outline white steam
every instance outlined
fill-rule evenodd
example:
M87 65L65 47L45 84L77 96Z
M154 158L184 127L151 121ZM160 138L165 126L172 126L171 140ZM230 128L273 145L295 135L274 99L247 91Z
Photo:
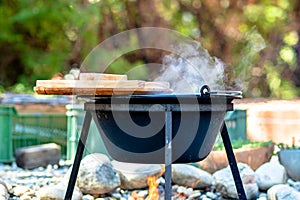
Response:
M203 48L199 42L194 41L189 43L182 43L176 46L172 47L172 53L168 55L163 58L163 65L162 70L159 77L156 78L155 81L165 81L169 82L172 90L176 93L199 93L199 89L205 84L209 86L212 90L222 90L224 87L223 79L224 77L224 65L219 59L210 56L206 49Z

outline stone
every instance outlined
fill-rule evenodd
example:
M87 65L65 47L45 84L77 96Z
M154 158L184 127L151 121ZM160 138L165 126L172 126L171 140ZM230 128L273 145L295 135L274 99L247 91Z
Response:
M215 193L211 192L206 192L206 196L211 199L216 199L217 197L217 195Z
M193 194L194 190L193 189L189 187L187 188L184 186L179 186L176 191L177 193L182 194L186 196L191 196L189 195Z
M299 192L293 188L285 184L278 184L273 186L267 191L268 199L271 200L291 200L291 199L295 200L299 200L300 198L300 192Z
M201 192L197 191L198 192L195 192L188 197L188 199L193 200L193 199L197 199L201 196Z
M225 168L215 172L213 175L215 182L216 190L221 193L223 197L228 198L233 198L238 199L238 195L236 189L233 177L231 171L230 167L229 166ZM259 192L255 177L255 172L246 164L242 163L238 163L238 167L245 191L247 199L253 199L257 197Z
M13 193L14 195L19 197L25 193L31 191L31 190L29 186L25 186L21 185L23 186L19 185L21 186L17 186L13 188Z
M5 182L1 180L0 181L0 199L2 200L2 199L4 200L8 200L9 197L8 188Z
M289 185L295 189L300 192L300 181L293 181L292 179L288 179L287 184Z
M300 149L283 149L278 152L278 157L280 164L282 164L285 168L289 177L295 180L300 181L300 172L299 168L300 164Z
M54 143L51 143L47 144L39 145L24 147L16 149L15 154L17 166L26 169L31 169L41 167L45 167L50 164L50 165L59 164L59 161L61 157L61 147L58 145Z
M89 195L84 195L82 198L82 200L94 200L95 198L91 195L87 194Z
M268 200L267 197L258 197L257 200Z
M255 172L256 177L256 181L260 190L266 190L273 186L278 184L282 184L286 182L286 172L285 168L281 165L275 162L267 162L259 167Z
M114 169L109 159L106 155L98 153L94 153L86 156L82 159L77 178L77 185L84 194L89 194L94 195L103 194L111 192L121 185L121 181L118 172ZM70 168L69 172L67 176L69 176L71 168Z
M158 178L162 175L162 165L156 164L145 164L129 163L119 162L114 160L112 163L113 167L117 170L120 176L121 184L121 188L124 189L130 189L128 190L135 189L140 189L148 187L147 181L148 177L154 176Z
M23 195L32 197L35 196L35 191L32 189L28 190L30 191L25 192L22 196L23 196Z
M173 164L172 167L172 179L173 183L183 186L185 186L193 188L204 188L213 184L213 178L211 174L205 171L193 166L186 164Z
M60 183L55 185L51 185L42 187L38 192L37 190L37 195L39 199L40 200L64 200L65 194L67 189L67 185L62 182ZM75 186L73 192L72 196L72 200L81 200L82 198L82 194L78 187Z
M32 198L32 196L26 195L27 194L20 196L20 200L31 200Z
M202 200L212 200L210 198L205 195L203 195L199 198Z
M237 162L245 163L251 167L251 169L255 170L264 163L270 161L271 158L273 153L274 148L274 144L264 147L253 148L245 149L233 149ZM220 150L218 151L211 151L209 155L203 160L197 163L201 169L202 169L210 173L213 173L228 166L228 160L227 155L225 150Z

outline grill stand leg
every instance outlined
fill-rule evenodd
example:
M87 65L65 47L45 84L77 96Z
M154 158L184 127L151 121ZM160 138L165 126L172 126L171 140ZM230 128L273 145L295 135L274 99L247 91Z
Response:
M85 147L86 141L88 134L91 121L91 113L87 111L85 116L83 125L79 141L78 142L77 150L76 153L72 169L65 197L64 199L67 200L71 200L78 173L80 165L80 164Z
M172 112L170 108L170 106L168 106L166 111L165 114L165 157L165 200L171 200L172 196L172 187L171 183L172 171Z
M243 185L238 169L235 157L233 151L230 139L228 133L227 128L225 122L224 122L222 127L221 134L224 145L226 152L228 160L231 170L235 183L239 199L244 200L244 199L246 200L246 196Z

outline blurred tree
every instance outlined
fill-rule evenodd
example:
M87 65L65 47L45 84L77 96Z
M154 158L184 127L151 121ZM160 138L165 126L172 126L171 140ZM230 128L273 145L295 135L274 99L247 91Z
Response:
M86 55L96 44L115 34L129 29L150 26L171 28L198 40L213 55L224 61L226 65L227 76L225 81L233 87L237 87L238 79L243 83L243 90L247 96L257 97L261 96L266 97L292 98L299 95L300 80L300 43L299 39L300 31L300 2L296 0L274 0L270 1L260 0L153 0L128 0L124 1L114 0L77 0L52 2L27 0L3 0L0 5L0 26L2 30L0 34L0 81L4 88L20 83L28 87L33 87L35 79L48 79L59 71L64 73L74 66L79 66ZM112 65L111 72L122 73L124 66L142 63L161 62L162 55L166 53L158 50L149 50L145 49L126 54Z
M94 34L100 17L98 13L98 8L83 1L59 1L55 2L45 1L21 0L3 0L0 5L0 24L1 28L0 37L0 84L7 89L12 89L16 86L22 85L32 91L36 79L48 79L56 73L61 72L67 72L71 67L80 65L83 55L91 49L96 43L98 37Z

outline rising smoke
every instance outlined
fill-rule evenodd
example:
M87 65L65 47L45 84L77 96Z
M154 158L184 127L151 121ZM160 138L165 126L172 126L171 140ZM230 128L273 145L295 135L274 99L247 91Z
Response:
M200 87L206 84L213 90L222 90L224 87L223 79L224 77L224 63L215 57L211 57L206 49L203 48L200 43L196 41L194 41L187 43L182 43L178 45L172 47L172 54L166 55L163 59L162 69L159 77L156 78L155 81L165 81L169 82L172 90L176 93L198 93Z
M258 53L266 47L266 43L255 27L254 27L245 33L242 39L245 43L240 52L240 56L237 61L238 64L229 71L225 71L225 64L218 58L210 56L207 50L203 48L199 42L192 40L187 40L175 46L171 47L172 53L163 58L162 69L159 77L156 78L155 81L167 81L169 82L174 93L198 93L200 87L206 84L213 90L223 90L227 89L232 90L238 90L247 91L249 88L249 84L252 79L251 69L255 64Z

